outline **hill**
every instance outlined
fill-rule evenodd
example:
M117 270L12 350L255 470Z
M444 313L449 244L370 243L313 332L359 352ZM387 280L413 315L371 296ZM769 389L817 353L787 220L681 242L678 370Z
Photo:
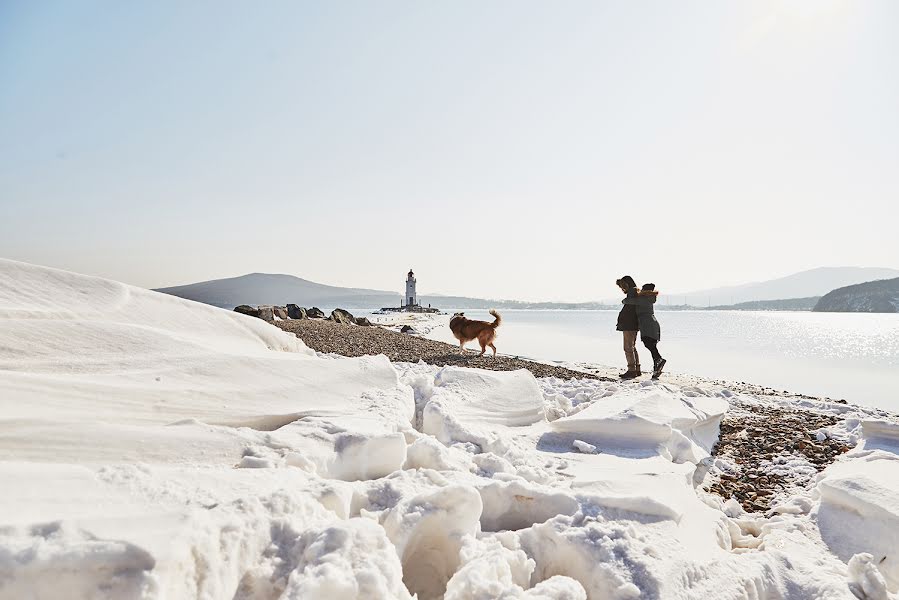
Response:
M747 302L823 296L832 290L869 281L899 277L899 270L886 268L848 267L823 267L797 273L784 277L766 281L694 291L685 293L671 294L671 303L686 304L699 306L718 305L730 305Z
M156 291L215 306L229 309L241 304L251 305L296 303L305 306L317 305L331 307L361 308L399 305L402 297L400 293L381 290L339 287L322 284L285 274L253 273L241 276L157 289Z
M823 296L816 305L813 310L817 312L858 312L891 313L899 312L899 278L872 281L836 289Z

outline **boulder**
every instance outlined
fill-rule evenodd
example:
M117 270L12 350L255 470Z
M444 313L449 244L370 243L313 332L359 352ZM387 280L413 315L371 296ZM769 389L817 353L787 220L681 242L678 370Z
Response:
M259 313L257 316L262 319L269 322L274 322L274 312L272 306L260 306L258 309Z
M287 308L282 306L274 306L273 309L274 315L281 319L290 319Z
M307 319L307 314L306 309L295 304L286 304L289 319Z
M239 313L258 318L260 315L259 309L248 305L240 305L236 307L235 306L234 311Z
M413 327L409 325L404 325L400 328L401 333L412 334L418 334L417 330Z
M325 318L325 313L316 307L312 307L306 311L308 318Z
M374 324L366 317L356 317L355 321L357 325L364 326L371 326Z
M332 311L331 316L331 320L338 323L355 325L356 321L355 317L350 313L343 309L337 308Z

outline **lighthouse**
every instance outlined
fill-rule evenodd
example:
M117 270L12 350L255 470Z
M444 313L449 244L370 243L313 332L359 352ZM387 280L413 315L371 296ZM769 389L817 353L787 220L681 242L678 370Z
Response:
M412 307L417 306L416 281L413 271L410 269L407 276L406 282L405 305L408 307Z
M410 269L407 274L405 290L405 294L402 298L399 306L387 307L380 309L380 314L392 312L436 313L439 314L440 310L436 308L431 308L430 303L426 306L421 306L416 289L416 280L414 272Z

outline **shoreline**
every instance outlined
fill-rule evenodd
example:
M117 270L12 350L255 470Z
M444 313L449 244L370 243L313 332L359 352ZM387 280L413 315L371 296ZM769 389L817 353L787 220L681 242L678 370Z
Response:
M503 355L479 357L477 351L467 350L463 355L456 346L418 335L401 333L391 327L347 325L321 319L275 321L278 328L294 334L316 352L352 357L384 353L392 362L415 363L421 361L436 366L455 366L504 371L526 369L536 377L553 377L570 380L597 380L617 383L624 387L672 386L683 389L696 388L719 393L731 405L721 422L718 441L712 449L709 464L700 466L704 479L697 486L726 500L733 497L746 512L761 513L777 511L779 501L787 498L798 489L806 489L813 484L818 473L854 447L857 440L838 431L841 423L851 418L883 418L899 420L899 416L885 410L851 404L844 400L816 397L743 382L731 382L681 374L665 374L655 382L647 375L626 382L618 378L619 369L583 363L548 364L530 359Z

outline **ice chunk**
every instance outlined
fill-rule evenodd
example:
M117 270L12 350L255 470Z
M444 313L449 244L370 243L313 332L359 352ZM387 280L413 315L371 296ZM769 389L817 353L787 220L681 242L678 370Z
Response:
M597 448L593 445L588 443L581 440L573 440L572 446L579 452L587 454L593 454L597 453Z

